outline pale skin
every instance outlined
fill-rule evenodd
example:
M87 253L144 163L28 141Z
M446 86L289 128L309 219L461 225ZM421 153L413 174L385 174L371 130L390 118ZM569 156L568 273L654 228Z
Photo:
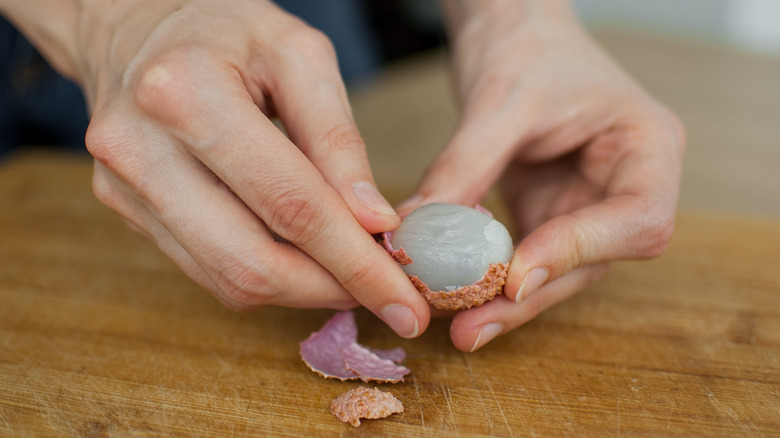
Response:
M82 85L93 116L85 143L95 158L93 185L98 199L121 214L133 228L150 238L192 278L232 309L244 310L263 305L342 309L364 305L403 337L416 337L427 328L431 309L371 234L397 228L400 218L375 189L362 140L354 123L332 47L325 36L265 0L224 2L220 0L0 0L0 12L16 24L60 72ZM453 44L453 65L462 118L448 146L430 167L413 197L397 209L402 216L421 202L443 201L474 205L496 181L505 188L520 237L503 298L456 315L450 328L454 345L470 352L520 325L594 281L612 260L656 257L666 247L672 231L684 140L681 125L670 112L653 100L592 43L563 1L442 0ZM283 122L287 137L271 122L272 116Z
M682 125L670 111L651 98L600 49L581 28L565 1L530 1L517 8L506 8L505 1L443 1L453 41L453 64L462 118L449 144L429 168L414 197L398 211L403 215L417 203L437 201L454 202L470 205L479 202L494 183L500 182L514 216L519 241L512 259L504 295L485 305L454 315L450 334L457 349L474 352L496 336L512 330L595 281L614 259L648 259L662 254L672 235L685 140Z

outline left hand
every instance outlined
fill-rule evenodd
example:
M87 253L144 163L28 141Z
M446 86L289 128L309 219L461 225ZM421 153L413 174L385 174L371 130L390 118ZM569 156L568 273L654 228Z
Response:
M451 328L452 342L462 351L473 351L499 335L526 323L540 312L576 293L597 279L613 260L650 258L662 254L672 235L684 145L684 130L675 116L643 91L586 34L565 4L555 0L528 0L512 11L488 1L473 2L467 18L449 10L454 37L454 65L462 108L460 123L448 146L431 165L417 190L416 202L405 204L399 212L402 216L418 204L437 201L473 205L478 203L503 174L501 182L516 223L516 236L522 237L513 256L504 294L486 305L455 314Z
M93 187L98 199L121 214L133 228L153 240L184 272L232 309L245 310L263 305L343 309L362 304L403 337L414 337L426 331L431 309L392 259L369 234L394 229L401 220L375 189L362 138L355 125L332 45L326 36L267 0L164 0L100 1L0 0L0 12L20 27L60 72L81 84L93 113L85 144L96 160ZM278 116L288 135L284 135L270 119Z

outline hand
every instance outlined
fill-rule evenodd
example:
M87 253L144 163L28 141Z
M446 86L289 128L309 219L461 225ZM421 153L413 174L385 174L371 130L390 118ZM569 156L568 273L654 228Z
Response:
M429 168L413 199L417 202L445 201L471 205L478 203L502 173L501 184L515 218L516 235L521 237L511 263L504 295L485 305L456 314L451 325L451 339L460 350L473 351L498 335L510 331L593 282L613 260L650 258L662 254L672 234L684 144L683 129L673 114L649 97L594 44L561 1L526 1L515 12L488 2L462 2L450 11L450 23L454 23L454 64L462 109L460 124L447 147ZM470 16L462 15L464 3L475 9Z
M381 317L401 336L412 337L426 330L430 309L388 254L372 240L371 234L395 228L400 220L375 188L361 137L355 126L332 46L323 35L266 1L148 0L131 2L94 2L78 16L78 32L68 50L45 47L54 63L82 83L94 114L85 142L96 159L93 185L97 198L126 217L133 227L156 242L186 273L234 310L264 305L315 308L348 308L360 303ZM279 116L290 138L272 123L271 116ZM25 22L21 11L16 21Z

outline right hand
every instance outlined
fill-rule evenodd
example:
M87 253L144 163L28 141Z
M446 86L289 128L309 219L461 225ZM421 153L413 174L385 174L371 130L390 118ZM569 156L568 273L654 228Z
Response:
M512 1L469 0L448 2L456 82L462 107L460 121L449 144L428 169L413 199L419 202L451 202L474 206L500 177L519 239L507 276L503 295L485 305L455 314L450 332L454 344L463 351L473 351L495 337L519 327L546 309L580 291L599 277L613 260L656 258L671 241L685 140L682 126L675 116L641 89L586 33L565 1L541 0Z
M424 331L430 318L429 307L397 265L369 234L397 228L400 219L376 190L362 140L355 125L331 44L322 34L267 1L151 0L131 2L104 2L97 9L83 12L75 62L61 67L82 82L93 114L86 145L96 159L93 186L98 199L124 216L133 227L150 238L190 276L232 309L246 309L262 305L343 309L362 304L388 323L400 336L413 337ZM278 116L289 134L289 139L271 122L271 116Z

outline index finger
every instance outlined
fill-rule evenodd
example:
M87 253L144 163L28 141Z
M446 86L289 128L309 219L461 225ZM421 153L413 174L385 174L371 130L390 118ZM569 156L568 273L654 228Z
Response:
M210 68L198 57L180 62L161 61L147 69L139 85L137 100L141 108L167 123L189 148L191 152L224 182L275 232L301 249L327 269L358 301L382 319L401 337L415 337L427 327L429 316L428 305L415 289L401 269L358 223L344 202L300 150L293 145L254 104L239 73L233 66L212 62L217 68ZM200 84L211 84L207 89Z

